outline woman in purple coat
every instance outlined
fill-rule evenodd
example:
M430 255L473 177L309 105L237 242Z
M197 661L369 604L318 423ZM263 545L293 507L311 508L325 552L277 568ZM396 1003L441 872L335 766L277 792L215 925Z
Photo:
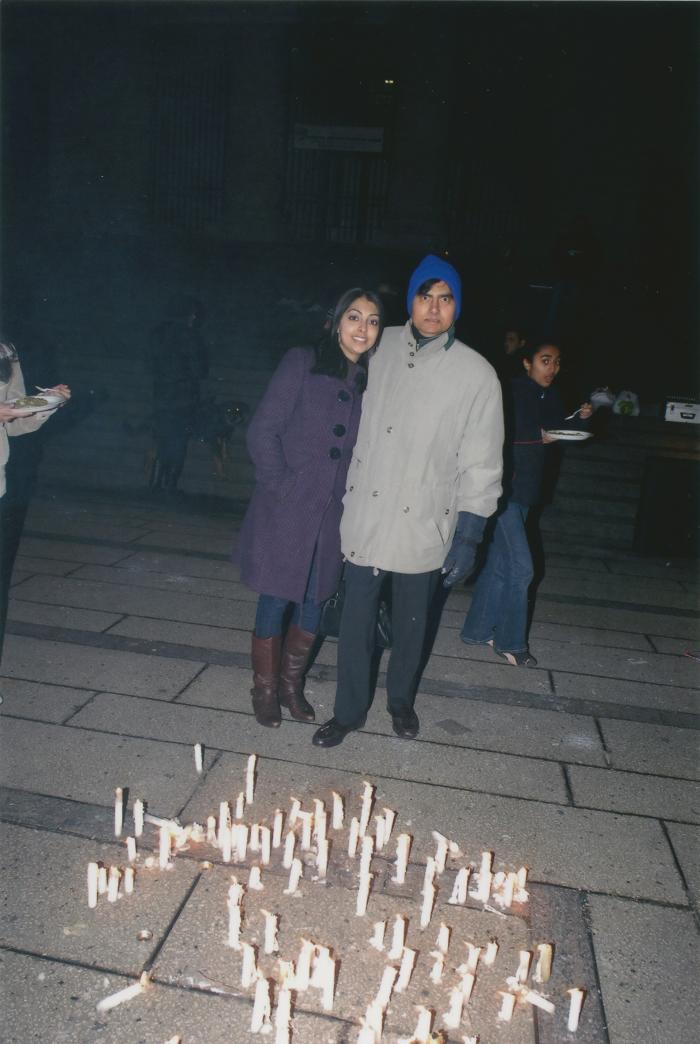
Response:
M381 334L383 315L381 301L375 293L355 287L342 295L334 310L332 321L316 349L294 348L285 354L247 430L247 445L256 470L256 486L240 533L240 565L242 582L260 594L252 643L253 688L251 692L255 717L262 726L279 727L281 720L280 704L297 720L314 721L314 710L303 695L303 678L318 631L322 605L337 589L342 566L339 531L346 477L358 429L368 354L376 345ZM289 626L285 629L289 608L293 606Z

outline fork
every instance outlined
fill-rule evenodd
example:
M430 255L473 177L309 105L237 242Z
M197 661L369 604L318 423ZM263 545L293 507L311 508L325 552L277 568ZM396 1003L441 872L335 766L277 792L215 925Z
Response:
M564 420L568 420L572 419L576 416L581 412L581 408L579 408L570 415L564 418Z

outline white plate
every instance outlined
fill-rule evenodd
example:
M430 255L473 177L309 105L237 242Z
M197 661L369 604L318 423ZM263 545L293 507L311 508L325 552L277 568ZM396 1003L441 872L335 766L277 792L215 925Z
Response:
M40 393L30 397L43 399L46 405L42 405L17 407L15 412L18 417L22 417L54 409L62 405L67 401L63 396ZM8 400L3 404L14 409L14 403L19 400Z
M548 430L545 434L551 438L560 441L584 441L593 436L591 432L576 430L567 430Z

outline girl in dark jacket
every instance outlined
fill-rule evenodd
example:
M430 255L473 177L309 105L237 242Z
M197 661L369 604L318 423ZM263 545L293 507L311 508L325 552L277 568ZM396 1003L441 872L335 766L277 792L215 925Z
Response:
M555 441L545 433L552 429L581 429L594 410L589 402L581 405L578 418L569 422L564 419L565 410L559 397L552 385L560 369L560 348L548 339L522 351L525 374L512 379L510 387L509 433L504 455L504 496L497 514L486 561L476 583L470 608L461 633L462 640L468 644L488 644L512 665L531 666L537 664L527 647L528 590L533 577L532 560L525 529L528 509L540 501L545 467L546 444Z
M314 721L314 710L303 695L303 678L318 630L322 605L337 589L342 566L339 531L346 477L358 429L368 353L375 348L381 334L383 318L381 301L375 293L356 287L343 294L335 307L331 321L316 349L296 348L286 352L247 430L247 445L256 470L256 486L241 529L239 558L242 582L260 594L252 643L253 688L251 692L255 717L262 726L277 727L281 721L280 704L297 720ZM282 636L291 604L291 622Z

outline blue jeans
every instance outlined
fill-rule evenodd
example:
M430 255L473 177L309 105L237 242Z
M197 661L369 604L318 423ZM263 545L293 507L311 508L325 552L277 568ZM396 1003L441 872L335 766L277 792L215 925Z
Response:
M516 653L527 651L528 590L533 577L533 565L525 529L528 508L510 501L497 517L492 539L484 566L478 577L461 635L465 643L482 644L492 640L497 651Z
M286 614L290 605L294 606L290 622L308 633L318 633L323 602L316 602L308 596L315 586L316 572L316 553L313 559L303 603L291 603L286 599L264 594L260 595L257 608L255 626L255 636L265 639L282 634Z

